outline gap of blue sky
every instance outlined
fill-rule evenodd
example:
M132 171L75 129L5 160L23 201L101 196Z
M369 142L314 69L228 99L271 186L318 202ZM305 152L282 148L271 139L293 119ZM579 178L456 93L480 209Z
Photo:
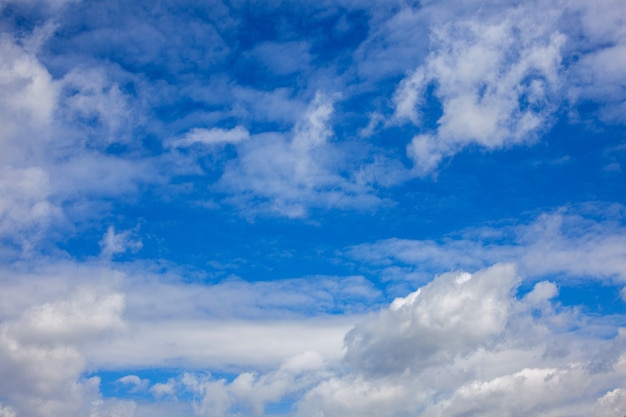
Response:
M620 0L547 2L407 1L228 1L0 0L0 417L320 416L551 416L610 417L626 415L626 89L626 7Z

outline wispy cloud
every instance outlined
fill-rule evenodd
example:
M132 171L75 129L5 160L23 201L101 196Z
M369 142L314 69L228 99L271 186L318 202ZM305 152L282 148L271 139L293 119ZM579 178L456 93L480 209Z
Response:
M305 216L310 208L363 208L379 204L380 200L372 193L369 184L359 184L341 174L345 167L341 157L341 150L330 141L333 135L330 119L333 112L333 101L331 97L319 92L298 124L287 135L278 133L258 135L238 148L238 159L228 164L220 183L220 188L232 195L231 201L249 211L269 211L296 218Z
M515 262L525 276L539 277L564 275L572 277L612 281L622 283L626 282L624 271L626 259L626 242L624 238L623 207L605 207L601 205L589 205L580 208L565 208L541 215L528 224L513 224L505 227L468 230L465 236L451 237L441 241L415 240L392 238L375 243L355 246L349 251L350 255L379 266L382 276L392 279L422 279L429 274L459 269L478 269L497 262Z

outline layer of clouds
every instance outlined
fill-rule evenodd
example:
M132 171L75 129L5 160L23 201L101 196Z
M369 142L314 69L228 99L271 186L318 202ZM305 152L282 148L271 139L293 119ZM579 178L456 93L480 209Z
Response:
M341 359L343 336L361 316L357 305L362 303L361 312L378 299L380 293L361 277L322 277L271 282L250 283L236 279L213 285L186 284L174 273L164 275L140 272L150 266L141 265L125 270L118 269L105 258L99 258L87 263L54 262L25 265L18 263L0 270L0 367L3 377L0 387L3 397L3 412L24 416L42 417L55 415L80 416L131 416L140 409L131 401L102 398L99 377L84 375L95 370L111 370L167 367L237 371L244 369L267 370L282 365L275 377L264 377L255 383L253 374L242 375L236 385L239 398L247 398L255 409L278 395L271 392L295 387L291 378L308 381L307 363L335 363ZM118 381L118 388L130 392L152 392L158 396L166 392L146 379L128 376ZM256 389L267 384L272 386L258 392L261 398L254 400Z
M502 227L471 229L460 235L452 236L441 241L400 239L392 238L375 243L355 246L349 251L351 256L378 266L380 273L388 279L405 279L421 281L431 273L462 269L478 269L497 262L514 262L525 276L536 277L561 275L624 284L626 280L626 246L623 207L591 204L578 207L563 208L550 213L544 213L528 224L512 224Z
M149 403L106 399L99 392L99 377L84 377L86 370L182 367L189 370L169 380L148 380L131 373L116 381L118 389L150 396L171 412L202 416L261 415L276 404L292 404L295 416L418 415L462 415L472 412L488 415L525 414L596 416L625 406L621 388L626 380L626 358L621 348L626 334L615 319L586 316L578 310L564 308L554 301L559 288L551 281L539 281L522 299L515 295L523 278L512 264L500 264L473 272L446 273L379 310L370 307L380 303L380 293L362 277L320 277L289 281L250 283L232 279L216 285L184 284L175 273L153 275L148 265L126 266L124 270L100 259L87 263L47 263L36 267L17 264L3 270L0 361L5 382L2 386L4 412L30 416L67 415L99 415L148 416L153 410ZM207 369L234 372L228 379L203 372ZM363 308L356 315L348 312L361 302ZM36 293L29 289L34 281L39 284Z
M471 274L464 272L443 274L408 296L398 298L388 307L367 316L347 333L345 341L345 360L330 366L319 353L305 352L287 359L276 369L263 372L243 372L229 379L193 371L150 386L150 390L158 399L171 401L190 396L196 416L264 415L268 407L286 402L294 416L461 416L470 413L486 415L606 416L623 412L625 404L622 387L626 379L626 358L621 348L626 333L618 327L606 334L606 323L559 306L552 300L557 294L556 286L548 281L539 282L521 299L514 295L521 279L511 264L500 264ZM575 331L582 326L586 328L585 332Z

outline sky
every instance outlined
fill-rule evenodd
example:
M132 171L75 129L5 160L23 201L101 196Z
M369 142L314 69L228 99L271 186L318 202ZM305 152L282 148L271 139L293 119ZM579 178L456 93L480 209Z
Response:
M626 412L626 1L619 0L442 0L226 1L172 0L0 0L0 417L472 417L622 417Z

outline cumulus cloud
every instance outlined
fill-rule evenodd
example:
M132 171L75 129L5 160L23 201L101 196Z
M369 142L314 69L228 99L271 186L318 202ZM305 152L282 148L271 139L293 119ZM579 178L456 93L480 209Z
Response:
M346 360L355 368L374 374L402 373L406 371L417 372L426 367L450 360L457 355L476 350L484 340L503 332L508 314L510 293L518 280L510 266L498 266L473 276L469 274L447 274L440 276L418 291L405 298L395 300L388 311L379 315L376 319L359 325L346 336Z
M150 415L150 406L100 400L98 377L87 379L81 376L85 369L151 368L174 364L192 369L168 381L150 381L130 373L117 383L155 395L155 400L180 404L190 397L196 414L226 416L241 410L260 417L272 404L293 403L294 413L301 416L402 415L462 415L466 412L562 415L580 415L620 404L618 400L595 401L624 383L626 358L619 347L625 334L606 332L606 326L575 311L561 308L554 300L558 291L554 282L540 281L522 299L515 296L521 278L512 265L502 264L472 273L445 273L416 291L393 301L388 307L368 315L332 317L318 311L315 317L306 317L310 307L343 290L348 298L368 296L368 286L360 279L350 279L342 290L341 280L303 290L312 280L293 281L294 294L286 282L252 284L234 281L215 286L167 285L168 277L147 278L98 265L49 266L38 271L48 277L34 298L3 312L0 364L5 376L21 370L19 378L1 389L8 394L7 408L39 417L58 411L70 416L91 412L100 415ZM27 282L15 270L13 278L2 285L18 298L24 298L28 292L14 290ZM239 371L233 378L223 378L192 370L208 368ZM91 286L76 290L74 285L82 274L92 276ZM52 398L70 402L74 408L56 408L51 405ZM289 320L274 312L293 310ZM38 383L43 390L24 389ZM572 330L585 326L585 333ZM36 410L27 404L42 404ZM303 298L299 294L320 293Z
M61 300L34 306L25 311L18 320L4 320L0 326L0 369L4 377L0 383L0 390L18 415L44 417L60 415L83 416L96 411L102 402L99 391L99 377L81 378L87 362L79 349L86 341L98 339L108 332L118 330L122 324L120 317L123 307L123 298L118 294L96 294L92 292L79 291L68 300Z
M230 382L222 378L215 378L210 375L204 374L185 373L181 377L169 380L167 384L160 384L156 390L159 394L165 393L192 394L194 398L194 409L197 416L207 416L224 417L236 414L236 410L241 410L247 415L258 417L264 415L265 407L273 403L277 403L285 396L305 390L317 382L328 372L324 370L324 360L320 355L314 352L304 352L287 360L276 370L261 374L247 372L239 374Z
M473 274L461 272L442 275L412 294L394 301L390 306L357 325L346 337L346 359L351 371L327 379L305 394L298 406L298 415L353 416L459 416L471 414L494 416L509 415L588 415L607 391L622 386L626 377L626 357L620 351L609 366L598 370L591 365L602 351L614 343L623 343L623 330L607 341L601 334L583 336L572 331L570 326L588 320L568 310L558 311L549 300L553 295L550 283L538 283L529 297L518 299L513 295L520 280L511 265L497 265ZM551 306L540 311L536 310L538 303ZM561 346L557 354L553 353L556 346Z
M621 415L626 409L626 389L618 388L608 392L602 397L598 399L593 409L593 413L591 415L594 417L607 417L615 415Z
M485 21L469 20L447 24L435 29L432 35L433 50L423 64L401 82L394 97L396 119L409 121L424 128L428 133L416 135L407 149L410 157L414 160L416 173L425 174L435 170L443 157L451 155L472 144L491 149L532 141L539 130L547 125L555 106L551 102L551 96L559 88L560 80L559 72L565 36L553 30L546 17L539 19L518 9L498 17L498 21ZM442 113L433 132L429 132L429 127L422 124L421 109L434 99L440 102ZM433 98L428 97L429 85L433 88Z

